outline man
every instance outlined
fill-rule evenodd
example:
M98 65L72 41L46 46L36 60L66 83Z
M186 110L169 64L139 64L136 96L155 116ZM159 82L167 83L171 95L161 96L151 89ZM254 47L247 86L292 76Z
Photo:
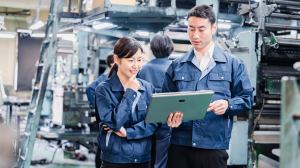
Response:
M233 121L233 116L251 110L253 99L253 90L245 66L242 61L221 49L213 41L213 35L216 31L216 19L211 7L203 5L192 8L189 12L187 17L188 23L188 36L193 48L187 55L173 61L167 71L163 87L163 92L170 92L189 91L204 90L209 89L215 92L210 103L205 116L202 120L183 122L181 126L172 130L171 144L168 157L168 168L227 168L227 163L228 155L225 150L228 149L231 133Z
M150 47L153 54L155 58L146 64L145 64L141 70L138 75L138 77L152 83L155 88L156 93L162 92L161 91L164 79L165 73L171 62L168 58L173 51L174 49L173 43L171 39L166 35L155 35L152 39L150 43Z
M147 81L151 83L155 88L155 92L157 93L161 92L164 79L167 69L172 62L168 58L174 49L173 43L169 36L165 35L155 35L152 39L150 43L150 47L153 54L156 58L145 64L139 73L138 77ZM158 128L152 141L152 158L151 162L153 168L166 168L167 162L167 156L168 148L170 141L170 128L167 124L163 124Z

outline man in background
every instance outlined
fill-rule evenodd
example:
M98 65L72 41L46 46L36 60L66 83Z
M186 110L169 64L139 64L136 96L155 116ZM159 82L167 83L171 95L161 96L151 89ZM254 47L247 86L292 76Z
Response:
M108 78L108 73L109 75L110 70L114 63L113 55L111 54L109 55L108 55L106 59L106 63L108 67L103 74L102 74L94 81L89 85L88 85L86 89L86 93L88 98L89 104L91 109L95 109L95 89L100 83L104 81Z
M168 58L174 49L173 43L171 39L166 35L155 35L152 39L150 43L150 47L155 58L143 66L141 70L138 75L138 77L147 81L151 83L155 88L155 92L159 94L162 90L162 87L166 71L169 66L172 62ZM158 128L153 138L152 143L152 157L151 164L152 162L152 167L157 168L166 168L167 162L167 157L168 147L170 143L170 139L171 131L170 127L165 124L161 124Z
M138 75L140 78L145 80L153 84L154 88L155 86L156 93L160 93L161 91L164 79L165 73L171 62L168 58L173 51L174 49L173 43L171 39L166 35L155 35L152 39L150 43L150 47L153 54L155 58L146 64L145 64L141 70Z

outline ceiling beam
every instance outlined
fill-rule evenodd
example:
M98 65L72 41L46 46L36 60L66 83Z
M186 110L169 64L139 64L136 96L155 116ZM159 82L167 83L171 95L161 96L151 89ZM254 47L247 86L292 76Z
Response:
M18 0L0 0L1 7L13 8L28 9L35 10L36 8L37 3L36 0L20 0L22 1ZM50 2L50 0L41 0L41 4L40 9L43 10L49 10Z

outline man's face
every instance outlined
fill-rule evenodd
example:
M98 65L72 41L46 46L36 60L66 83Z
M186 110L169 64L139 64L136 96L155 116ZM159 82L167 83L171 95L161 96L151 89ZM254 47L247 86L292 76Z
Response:
M198 51L200 51L207 47L210 42L212 41L212 37L213 35L216 31L216 24L211 24L209 20L203 18L192 16L188 18L188 33L189 39L194 48Z

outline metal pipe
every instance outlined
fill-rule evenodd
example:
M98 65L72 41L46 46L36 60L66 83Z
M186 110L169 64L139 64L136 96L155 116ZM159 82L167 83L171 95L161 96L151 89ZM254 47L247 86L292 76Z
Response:
M270 3L273 3L285 5L300 6L300 2L285 0L270 0Z
M269 0L269 3L273 3L283 5L299 6L300 6L300 2L293 1L289 0ZM249 4L249 0L219 0L222 2L229 2L238 3L242 3ZM250 2L250 3L254 3L258 1L252 0Z
M300 11L300 8L299 7L289 6L282 5L278 5L278 9L292 11Z
M68 2L68 12L71 12L72 1L70 0Z
M296 30L300 31L300 27L296 26L292 26L284 25L276 24L266 23L266 27L268 28L272 28L280 30Z
M83 16L83 0L80 0L79 3L79 15L82 16Z
M268 131L279 131L280 129L280 125L265 125L259 124L261 125L257 125L257 129L263 131L261 130Z
M172 8L176 8L176 0L171 0L171 6Z
M222 2L226 2L231 3L229 2L238 3L242 3L249 4L249 0L219 0ZM251 0L250 3L255 3L256 1L255 0Z
M265 27L269 29L282 30L296 30L300 31L300 27L296 26L283 25L279 24L266 23ZM258 26L257 22L255 25L254 23L254 26Z
M293 15L278 13L273 13L272 12L271 17L279 18L292 19L300 20L300 15Z

